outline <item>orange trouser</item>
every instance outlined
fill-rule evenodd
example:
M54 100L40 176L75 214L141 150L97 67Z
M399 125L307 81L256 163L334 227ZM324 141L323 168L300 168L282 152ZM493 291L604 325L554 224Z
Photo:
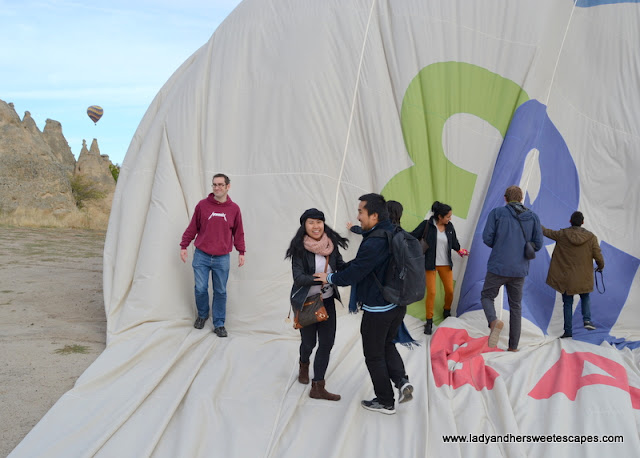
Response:
M453 281L452 268L449 266L436 266L436 270L426 270L426 286L427 290L425 303L426 305L426 319L433 319L434 304L436 295L436 272L438 273L445 290L444 309L450 309L453 299Z

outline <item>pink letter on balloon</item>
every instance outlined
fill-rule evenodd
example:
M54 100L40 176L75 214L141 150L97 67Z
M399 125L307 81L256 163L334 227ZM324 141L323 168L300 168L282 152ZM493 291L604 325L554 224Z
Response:
M494 380L500 375L494 369L485 365L482 353L503 351L496 348L488 348L488 337L476 338L471 338L466 330L442 327L435 332L431 342L431 363L436 385L438 387L447 384L456 389L466 384L472 385L478 392L484 388L491 390L494 385Z
M640 409L640 389L630 386L625 368L618 363L607 358L588 352L582 352L568 353L563 349L559 360L547 371L529 394L534 399L548 399L554 394L562 392L571 400L575 400L579 389L589 385L606 385L616 387L629 392L633 409ZM582 375L585 361L592 363L611 375L594 374Z

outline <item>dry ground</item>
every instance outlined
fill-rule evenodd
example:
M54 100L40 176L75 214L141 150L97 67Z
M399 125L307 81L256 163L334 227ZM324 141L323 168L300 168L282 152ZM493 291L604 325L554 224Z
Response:
M102 258L105 233L96 231L52 228L27 228L0 226L0 456L7 456L65 392L72 388L76 380L105 348L106 323L102 291Z

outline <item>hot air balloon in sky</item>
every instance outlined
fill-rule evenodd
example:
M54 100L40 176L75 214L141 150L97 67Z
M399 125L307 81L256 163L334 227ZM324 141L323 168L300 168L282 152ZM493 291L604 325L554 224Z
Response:
M93 105L87 108L87 114L89 117L94 123L94 124L98 122L101 118L103 114L103 108L99 106L95 105Z

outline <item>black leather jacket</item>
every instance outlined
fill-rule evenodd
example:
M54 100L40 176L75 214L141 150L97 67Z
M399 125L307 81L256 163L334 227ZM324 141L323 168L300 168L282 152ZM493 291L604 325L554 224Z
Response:
M303 257L292 257L292 270L294 283L291 291L290 298L291 305L294 310L301 310L305 300L311 287L315 285L321 285L321 282L315 280L313 276L315 272L315 254L309 251L305 250ZM342 269L345 263L336 245L329 257L329 264L333 272L337 272L338 270ZM340 301L340 297L337 286L333 286L334 298Z

